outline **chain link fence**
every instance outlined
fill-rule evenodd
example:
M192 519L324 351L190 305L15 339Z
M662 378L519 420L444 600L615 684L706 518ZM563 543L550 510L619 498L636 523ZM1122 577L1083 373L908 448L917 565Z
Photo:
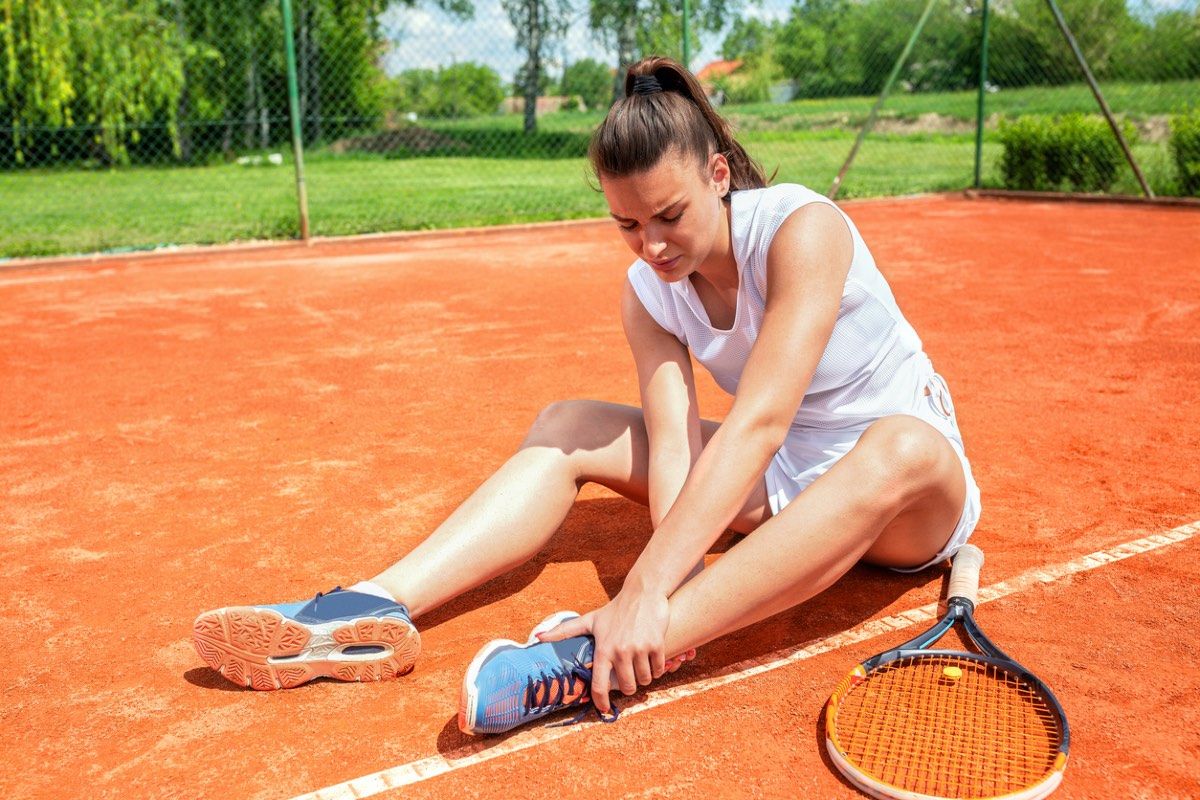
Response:
M291 0L297 104L312 234L323 235L601 216L606 208L586 176L586 143L618 88L623 65L651 52L686 60L770 175L829 191L853 149L856 158L837 185L840 198L966 189L981 186L1139 195L1143 191L1046 0L990 0L938 0L693 0L686 8L671 0L440 0L408 6L379 0ZM281 0L13 0L0 6L0 256L8 257L296 236L299 227ZM1200 22L1196 0L1059 0L1062 14L1150 190L1159 195L1200 194ZM981 81L985 15L987 20L987 77Z

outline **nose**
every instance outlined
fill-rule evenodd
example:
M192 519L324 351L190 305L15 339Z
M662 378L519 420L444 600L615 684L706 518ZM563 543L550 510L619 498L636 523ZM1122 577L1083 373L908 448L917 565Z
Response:
M643 234L642 239L642 247L644 257L649 260L656 260L662 255L666 248L666 243L660 235L655 231L651 229L647 229Z

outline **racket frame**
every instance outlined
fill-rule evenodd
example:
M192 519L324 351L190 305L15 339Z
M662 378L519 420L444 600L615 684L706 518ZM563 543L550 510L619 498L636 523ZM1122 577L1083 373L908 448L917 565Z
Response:
M1061 727L1061 739L1054 764L1043 780L1021 791L996 796L995 800L1038 800L1050 794L1061 783L1069 752L1070 732L1065 712L1054 694L1043 681L996 646L979 628L974 619L975 602L969 596L953 595L947 601L946 613L932 627L898 646L874 655L854 667L840 682L826 703L825 712L826 747L830 758L844 776L859 789L870 796L884 800L945 800L939 796L905 790L882 781L854 764L837 740L837 716L841 702L852 688L865 680L871 671L902 658L930 658L940 656L964 658L986 664L1016 675L1028 683L1042 695L1055 715ZM981 653L947 649L929 649L958 623Z

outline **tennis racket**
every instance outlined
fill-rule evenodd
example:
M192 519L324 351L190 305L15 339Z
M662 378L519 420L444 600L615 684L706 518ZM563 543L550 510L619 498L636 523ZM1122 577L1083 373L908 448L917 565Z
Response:
M917 800L921 798L1004 798L1008 800L1031 800L1047 796L1060 784L1068 756L1069 730L1063 710L1047 685L995 646L979 629L973 615L983 554L979 547L964 545L953 560L946 615L924 634L861 662L838 685L825 706L826 748L835 765L854 785L872 797ZM959 622L980 653L929 649Z

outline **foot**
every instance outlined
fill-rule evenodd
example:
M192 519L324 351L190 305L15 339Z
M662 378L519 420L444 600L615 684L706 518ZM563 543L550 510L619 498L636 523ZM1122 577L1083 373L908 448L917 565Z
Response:
M236 684L260 690L291 688L323 676L345 681L373 681L398 677L412 671L420 649L420 638L405 607L388 599L337 588L328 593L318 593L312 601L272 605L223 608L201 614L193 624L193 643L204 662Z
M468 735L500 733L566 708L589 705L594 641L591 636L580 636L557 642L539 642L536 636L579 614L572 612L557 612L535 627L525 645L509 640L494 640L483 647L470 664L464 678L459 711L459 728Z

